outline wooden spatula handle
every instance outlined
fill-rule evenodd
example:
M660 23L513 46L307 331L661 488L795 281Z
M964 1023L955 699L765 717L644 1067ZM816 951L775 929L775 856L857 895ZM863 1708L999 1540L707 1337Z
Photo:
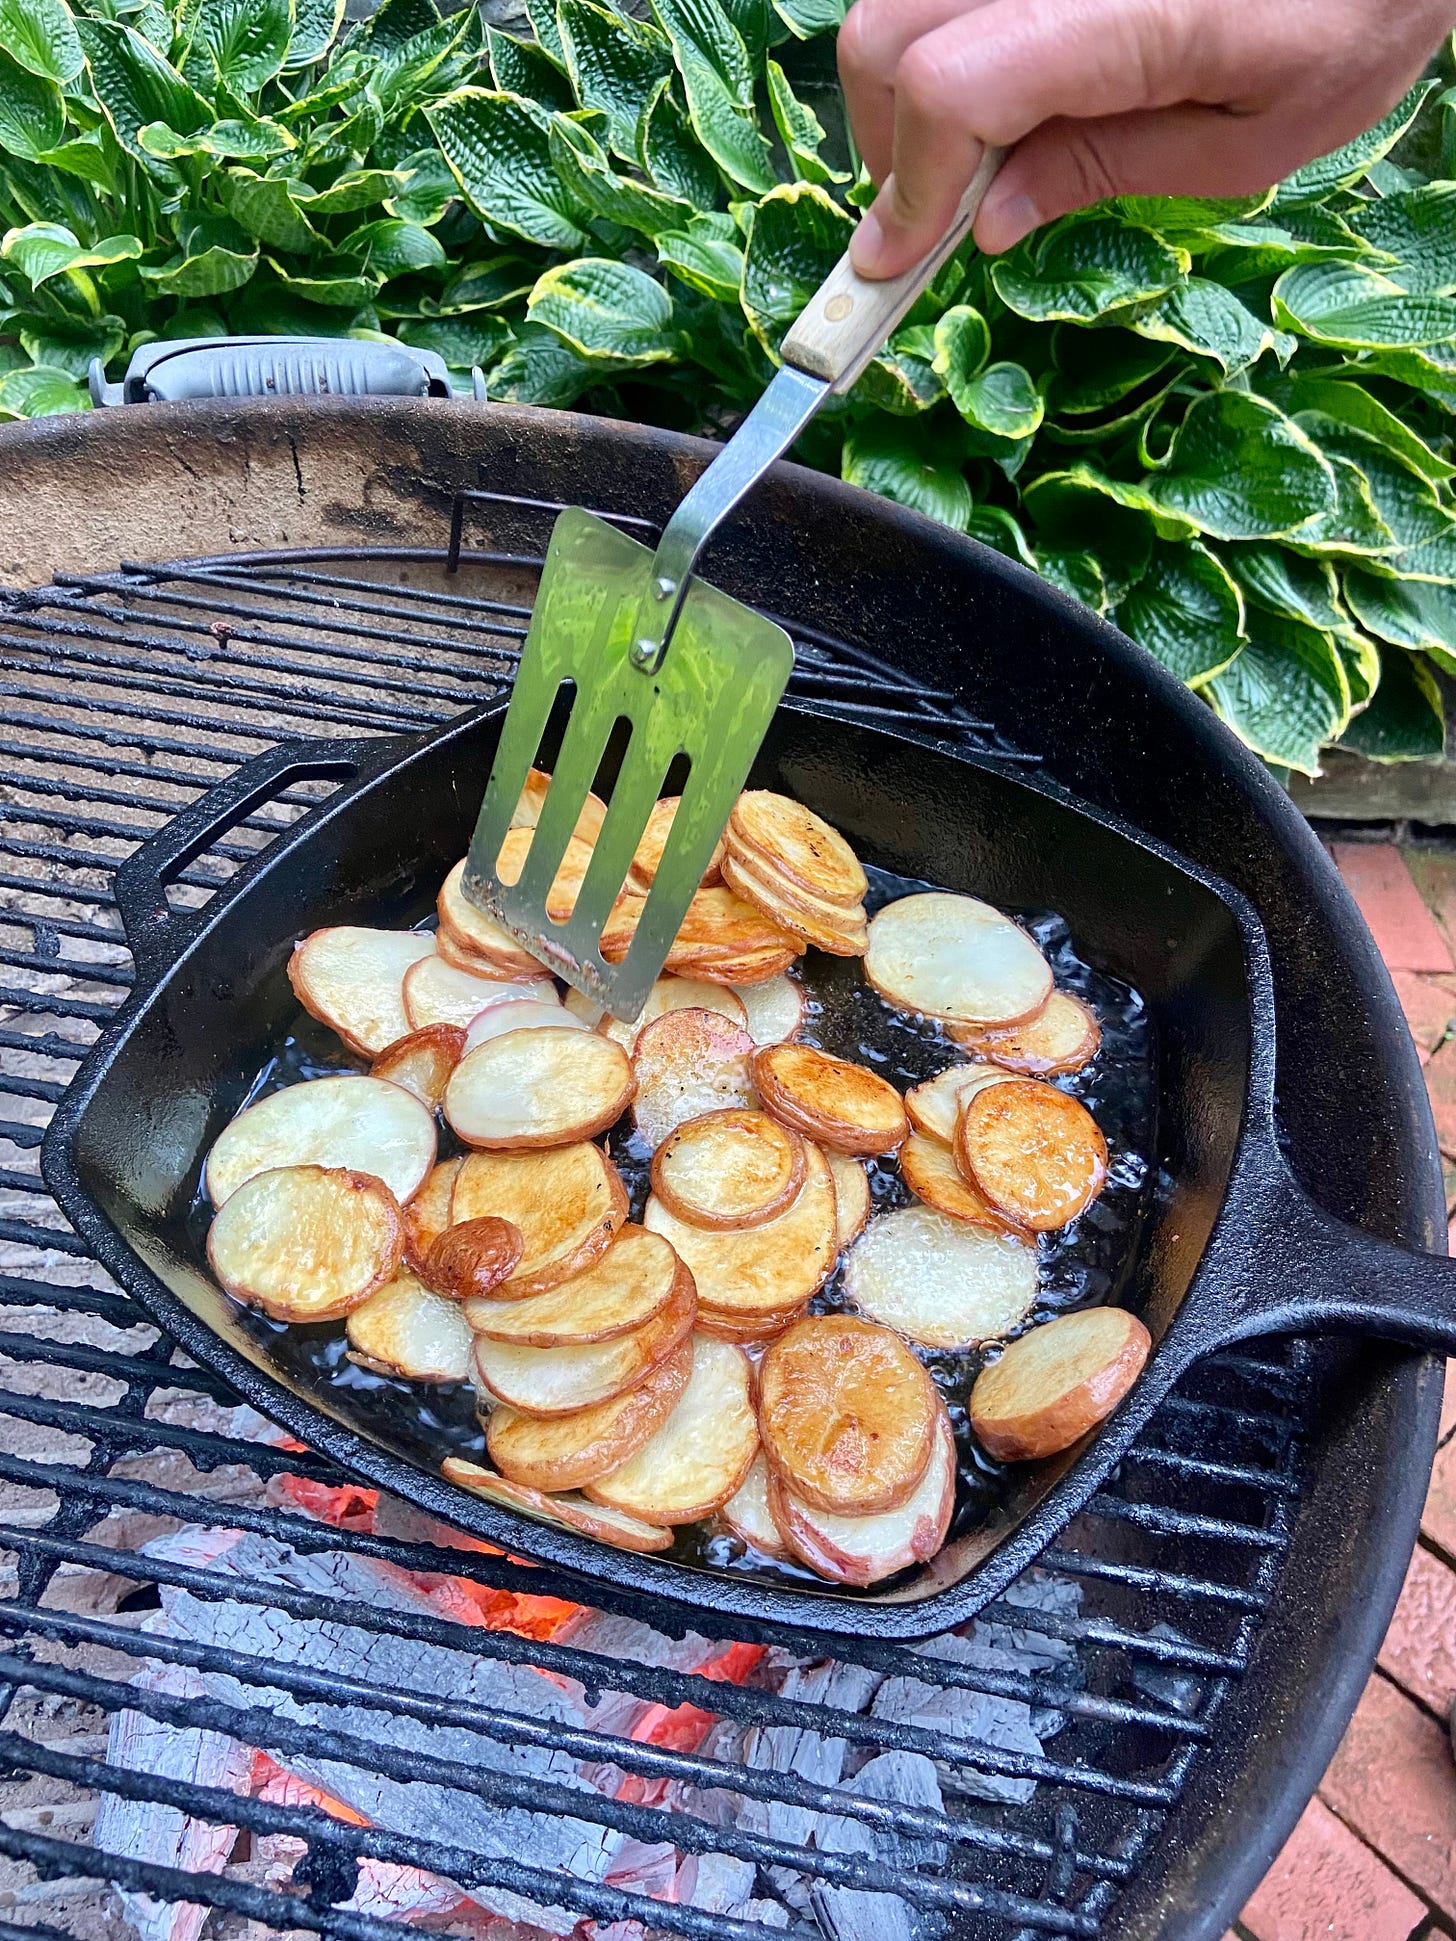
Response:
M846 254L825 279L781 343L782 361L829 383L834 393L849 390L940 268L969 234L982 200L1004 157L1001 149L987 148L948 230L931 251L908 270L889 280L871 281L858 276Z

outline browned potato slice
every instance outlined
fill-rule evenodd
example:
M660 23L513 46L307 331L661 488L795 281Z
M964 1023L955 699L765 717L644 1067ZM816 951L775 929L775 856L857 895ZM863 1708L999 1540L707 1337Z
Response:
M674 944L674 952L686 956L695 951L718 955L738 956L767 949L795 949L793 938L786 937L759 910L726 887L699 889L690 903Z
M772 1218L791 1203L803 1182L805 1166L803 1140L765 1114L741 1107L704 1114L675 1128L657 1149L651 1168L652 1189L676 1217L703 1228L744 1228Z
M776 974L764 982L734 988L746 1011L746 1028L757 1046L763 1046L785 1042L797 1035L804 1021L805 1003L802 987L788 975Z
M544 974L543 967L501 925L466 900L462 886L465 865L463 860L452 868L441 887L437 901L441 934L472 961L459 961L458 955L441 947L441 954L460 968L470 972L482 963L498 965L495 976L509 978Z
M212 1222L207 1241L208 1259L222 1287L236 1298L261 1307L276 1319L295 1323L332 1321L351 1312L394 1276L402 1256L403 1234L398 1205L379 1178L345 1169L302 1164L256 1174L229 1197Z
M430 1383L463 1382L469 1379L472 1333L459 1305L432 1292L405 1268L349 1313L346 1324L349 1360L382 1375Z
M463 1054L466 1033L457 1026L432 1025L410 1033L387 1048L371 1067L371 1076L403 1087L432 1110L440 1104L450 1075Z
M776 980L789 970L805 946L797 939L787 939L783 946L774 946L755 951L724 955L692 953L683 956L673 965L674 969L741 992L745 988Z
M870 922L865 977L886 1001L902 1009L955 1022L986 1026L1013 1025L1037 1015L1052 989L1052 972L1036 943L1007 917L979 899L940 891L913 894L884 906Z
M632 1099L635 1088L631 1060L618 1044L591 1031L551 1027L513 1031L488 1039L467 1054L450 1079L444 1099L445 1118L466 1145L505 1150L561 1146L588 1139L612 1125Z
M1033 1329L1007 1346L999 1358L981 1371L971 1392L970 1426L989 1454L1001 1461L1035 1460L1067 1449L1109 1415L1132 1386L1145 1364L1152 1342L1141 1320L1119 1308L1101 1307L1064 1315Z
M871 1194L868 1176L860 1159L827 1147L824 1152L834 1184L836 1201L836 1246L841 1253L857 1238L867 1224L871 1209Z
M736 1319L749 1321L794 1310L816 1293L832 1273L838 1254L833 1180L822 1152L805 1144L805 1180L792 1204L774 1219L757 1226L736 1231L704 1229L679 1220L655 1195L648 1198L643 1225L667 1239L693 1275L701 1303L720 1321Z
M722 866L723 883L763 913L772 924L807 944L836 956L862 956L868 944L868 934L862 910L824 914L824 906L812 907L803 892L793 898L771 876L759 874L731 850L724 858Z
M790 1554L773 1519L769 1504L770 1471L761 1451L755 1458L744 1481L719 1512L719 1520L730 1532L765 1556L777 1560L786 1560Z
M955 1151L961 1170L977 1185L990 1203L1014 1222L1033 1231L1052 1231L1076 1219L1102 1190L1107 1170L1107 1144L1093 1117L1079 1101L1043 1082L1016 1078L1005 1085L984 1089L966 1104L958 1124Z
M845 1517L818 1510L794 1497L775 1475L769 1481L770 1512L789 1550L806 1566L831 1581L865 1587L934 1556L944 1543L954 1506L956 1471L954 1442L948 1417L938 1399L939 1414L931 1457L919 1485L907 1501L896 1509L871 1516Z
M698 1335L691 1343L692 1367L688 1383L665 1422L644 1446L619 1466L585 1486L587 1495L594 1501L659 1524L681 1525L709 1515L735 1494L747 1474L760 1444L752 1397L750 1365L740 1348Z
M904 1102L891 1084L863 1067L804 1044L763 1047L754 1054L751 1067L754 1082L770 1113L821 1144L854 1154L868 1155L894 1151L906 1137L908 1126Z
M643 893L651 887L661 860L681 798L675 796L662 798L653 808L633 859L629 877ZM724 844L720 837L701 880L702 887L710 887L719 883Z
M568 990L565 1001L567 1011L632 1052L643 1029L657 1018L674 1009L695 1008L718 1012L740 1026L745 1024L745 1006L734 992L694 978L665 975L657 979L639 1016L629 1023L616 1019L575 989Z
M476 1015L465 1034L465 1054L471 1052L491 1038L503 1036L512 1031L540 1029L589 1030L589 1026L560 1003L553 990L548 998L510 998L498 1003L489 1004Z
M871 1223L847 1255L843 1285L848 1298L858 1311L926 1347L954 1350L1001 1338L1021 1323L1034 1304L1039 1286L1035 1247L1009 1234L995 1234L923 1206L911 1206L882 1216Z
M297 1000L310 1014L332 1028L355 1053L372 1058L410 1031L402 994L403 977L412 965L435 952L435 938L414 932L339 926L315 931L295 947L286 970Z
M512 982L472 975L446 962L437 952L412 965L405 974L402 987L404 1007L412 1030L422 1030L432 1025L454 1025L465 1029L485 1007L516 998L549 1000L555 997L555 986L543 977L528 977Z
M593 855L592 844L573 836L569 840L546 897L546 913L554 922L563 922L572 914ZM501 883L509 885L518 882L534 840L534 829L516 827L509 831L501 847L497 861L497 870Z
M205 1188L214 1205L220 1205L253 1175L281 1167L312 1165L363 1172L379 1177L402 1205L416 1194L435 1165L436 1131L433 1113L402 1087L371 1077L341 1073L311 1080L268 1095L239 1114L223 1131L208 1154Z
M904 1100L910 1122L918 1131L950 1145L954 1142L957 1123L964 1101L982 1088L1007 1081L1011 1075L995 1068L967 1064L953 1066L907 1091Z
M642 1382L678 1348L692 1330L697 1305L690 1282L680 1278L669 1303L647 1323L633 1332L597 1342L574 1342L548 1349L476 1335L473 1352L475 1378L499 1401L528 1415L560 1416L604 1402Z
M523 1235L509 1222L495 1216L481 1216L448 1226L431 1244L420 1274L426 1285L440 1297L462 1302L481 1300L508 1279L520 1263L524 1246Z
M655 1552L671 1546L673 1531L652 1526L626 1514L596 1507L576 1494L551 1495L510 1481L464 1459L451 1457L441 1465L445 1479L507 1509L633 1552Z
M624 1225L601 1258L558 1286L520 1300L472 1299L465 1304L466 1319L475 1330L492 1338L543 1347L609 1339L641 1327L667 1306L689 1275L666 1240L637 1226Z
M533 768L528 773L522 792L511 818L511 828L534 828L538 825L552 777L549 772ZM594 845L605 819L608 805L593 793L588 793L573 833L574 838Z
M916 1488L929 1461L939 1402L929 1375L900 1337L888 1329L845 1315L822 1315L803 1319L768 1347L759 1368L759 1413L764 1450L771 1467L800 1502L841 1515L871 1515L900 1506Z
M775 1338L801 1318L806 1310L803 1303L781 1312L745 1314L722 1313L700 1305L696 1327L699 1334L745 1346L761 1345Z
M1072 1073L1083 1069L1100 1049L1101 1031L1095 1015L1082 1001L1069 993L1053 990L1040 1014L1025 1024L994 1032L976 1033L969 1026L949 1025L949 1035L974 1055L1015 1074L1048 1077Z
M627 1215L627 1196L614 1166L599 1148L587 1141L575 1145L538 1152L470 1154L456 1180L451 1206L452 1221L465 1221L492 1214L519 1229L523 1240L522 1258L512 1277L497 1290L504 1301L544 1292L577 1274L606 1251Z
M677 1126L715 1110L757 1105L757 1097L748 1071L754 1044L743 1029L717 1012L688 1007L667 1012L641 1030L631 1059L636 1088L633 1114L638 1133L655 1149Z
M994 1232L1020 1231L1011 1220L990 1205L978 1189L965 1178L956 1163L951 1146L921 1133L913 1133L899 1152L899 1162L905 1182L920 1201L948 1216Z
M667 1419L687 1385L693 1363L692 1343L686 1342L638 1386L601 1404L561 1416L531 1418L503 1405L493 1408L486 1425L487 1448L499 1471L510 1480L544 1490L576 1490L617 1468L646 1444Z
M452 1189L464 1160L457 1157L436 1164L414 1199L402 1209L405 1239L405 1257L411 1268L418 1273L436 1239L450 1223Z
M443 917L436 932L437 953L446 964L480 980L516 984L532 978L546 976L544 966L515 944L509 934L496 925L502 946L496 953L486 953L466 941Z
M869 883L857 856L837 830L801 803L771 791L754 790L741 794L730 819L729 830L737 842L806 890L828 900L853 905L862 901Z

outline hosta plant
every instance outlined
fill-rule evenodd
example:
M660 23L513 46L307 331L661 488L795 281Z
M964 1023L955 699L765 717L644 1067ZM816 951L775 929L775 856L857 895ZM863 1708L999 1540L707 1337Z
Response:
M0 0L1 416L80 408L92 358L117 375L132 347L150 337L262 330L396 336L487 372L492 396L725 432L768 380L785 327L844 245L870 189L855 165L830 76L840 0L652 0L650 13L600 0L529 0L507 31L471 6L442 19L431 0L386 0L367 22L342 26L342 0ZM1456 98L1431 79L1366 136L1261 196L1234 202L1126 199L1054 223L999 260L966 253L947 268L852 394L814 425L799 454L1023 559L1142 641L1272 763L1312 772L1332 740L1387 760L1439 753L1444 734L1436 672L1456 673L1456 179Z

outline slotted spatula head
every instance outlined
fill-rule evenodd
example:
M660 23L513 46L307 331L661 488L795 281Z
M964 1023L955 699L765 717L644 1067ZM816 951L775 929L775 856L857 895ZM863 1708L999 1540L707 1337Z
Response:
M623 1021L639 1016L739 794L793 668L793 647L784 630L708 584L691 581L669 647L655 671L642 671L631 654L652 587L654 554L599 518L570 507L556 521L521 662L464 874L463 892L560 976ZM670 768L681 754L690 765L668 841L627 954L616 964L602 958L599 941ZM619 720L629 725L630 735L600 834L571 916L558 924L547 914L547 895ZM525 864L514 884L500 881L496 861L564 683L576 693Z

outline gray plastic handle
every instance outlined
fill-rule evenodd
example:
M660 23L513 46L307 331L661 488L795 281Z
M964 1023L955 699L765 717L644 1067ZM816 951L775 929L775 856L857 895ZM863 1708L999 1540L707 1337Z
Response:
M453 393L446 364L438 353L396 343L308 337L252 336L152 342L134 352L122 383L109 385L99 360L93 360L89 374L92 399L97 407L163 401L317 395L451 397ZM476 372L475 396L484 397L483 381Z

